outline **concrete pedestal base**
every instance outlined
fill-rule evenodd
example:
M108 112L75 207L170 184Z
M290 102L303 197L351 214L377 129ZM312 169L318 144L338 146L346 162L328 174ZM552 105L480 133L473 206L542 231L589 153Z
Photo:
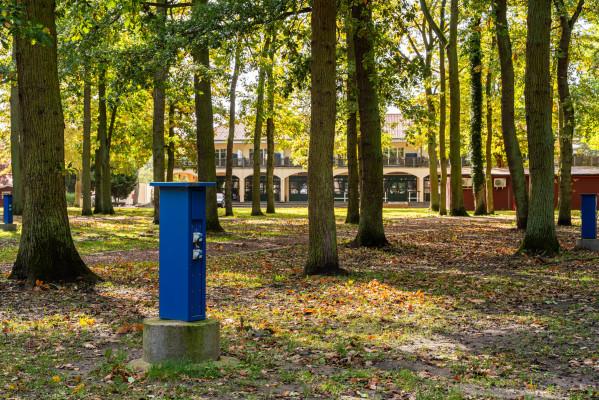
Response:
M207 360L217 360L220 355L220 321L215 318L210 318L196 322L188 322L155 318L144 319L143 328L143 361L152 364L166 360L183 361L197 363Z
M16 231L17 229L17 225L15 224L0 224L0 230L7 231Z
M577 239L576 242L576 247L586 248L592 251L599 251L599 239Z

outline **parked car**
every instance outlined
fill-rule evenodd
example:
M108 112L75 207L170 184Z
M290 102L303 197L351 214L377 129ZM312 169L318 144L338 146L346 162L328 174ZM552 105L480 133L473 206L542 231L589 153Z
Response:
M225 198L223 193L217 193L217 206L221 208L224 208L225 206Z

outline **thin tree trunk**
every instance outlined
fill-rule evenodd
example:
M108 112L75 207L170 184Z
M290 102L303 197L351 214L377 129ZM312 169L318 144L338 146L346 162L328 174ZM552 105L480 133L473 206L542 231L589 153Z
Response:
M261 145L262 129L264 118L264 97L266 74L266 68L260 63L259 70L256 106L256 114L254 134L253 161L252 199L252 210L251 215L256 216L263 215L260 204L261 162L260 149ZM269 53L271 37L268 35L265 42L264 48L262 53L264 57Z
M13 185L13 215L23 215L23 209L22 171L23 169L22 156L22 127L21 114L18 95L18 87L15 83L11 84L10 101L11 131L11 166ZM12 57L14 62L16 62L16 53L17 49L16 42L16 35L13 39Z
M497 47L499 56L502 88L501 95L501 116L502 134L510 176L516 211L517 229L526 229L528 216L528 193L522 157L515 128L514 95L514 72L512 56L512 49L507 18L507 0L496 0L495 5Z
M198 181L202 182L216 182L216 170L214 137L213 116L210 75L206 74L201 75L194 74L195 110L197 126ZM213 232L223 232L224 230L220 224L218 217L218 207L216 199L216 187L208 187L206 191L206 229ZM193 52L194 62L202 66L205 72L210 70L210 58L208 44L203 44ZM208 0L194 0L194 4L205 4Z
M83 138L82 161L82 215L88 216L92 215L91 202L91 121L91 85L88 72L86 70L85 75L84 89L83 110Z
M439 214L442 215L447 215L447 202L446 198L447 194L447 163L446 140L445 130L446 124L446 111L447 107L446 100L446 83L445 60L445 46L440 40L439 47L439 65L440 83L439 106L439 152L441 176L440 185ZM444 29L444 6L441 10L441 29Z
M174 177L175 155L175 145L174 141L175 133L175 102L171 102L169 105L168 120L168 132L169 142L167 148L167 155L168 157L166 173L166 182L173 182Z
M336 234L336 225L334 208L333 161L336 112L336 87L335 83L336 55L336 0L313 0L313 8L311 17L312 31L311 50L312 54L311 73L311 118L308 171L309 249L304 271L306 275L323 274L330 275L342 272L339 268Z
M76 175L75 192L74 204L72 205L75 207L81 207L82 184L81 179L81 171L77 171Z
M225 216L233 216L232 198L233 186L232 176L233 162L233 153L234 135L236 124L236 88L239 76L241 51L241 44L239 41L235 50L234 71L231 80L230 93L229 97L230 101L229 116L229 132L227 141L226 160L225 198Z
M74 281L79 278L91 283L96 282L99 278L85 266L75 247L71 235L67 212L64 185L64 118L62 108L57 63L57 48L54 0L24 0L20 2L26 11L26 22L40 24L47 28L52 40L52 45L46 46L32 43L29 37L17 37L17 62L20 108L22 112L24 157L23 186L24 202L22 234L16 260L9 278L25 280L28 287L35 286L38 279L45 282Z
M103 189L103 162L104 148L106 144L107 130L106 90L106 68L102 66L99 74L98 93L98 118L97 137L98 147L95 153L95 202L94 213L105 213Z
M492 153L493 125L493 116L492 95L491 91L492 87L493 75L492 71L493 63L493 56L495 48L495 37L493 36L489 58L485 89L486 99L486 126L487 130L485 158L486 166L485 172L486 188L486 196L487 214L494 214L494 203L493 192L494 188L493 184L492 171L493 158Z
M449 40L447 44L447 53L449 68L450 110L450 188L451 192L450 207L450 215L455 216L464 216L468 215L464 206L462 180L461 155L460 111L460 92L459 69L459 63L457 47L458 4L458 0L451 0L450 7L450 31Z
M470 123L471 131L470 151L471 155L471 172L473 183L474 205L475 206L474 215L482 215L486 214L485 192L485 178L483 166L482 143L482 106L483 101L482 78L482 54L481 49L480 16L472 20L469 42L469 51L471 86L471 119Z
M165 88L168 75L168 67L161 64L157 66L154 75L153 100L153 144L152 148L153 166L153 178L154 182L163 182L165 179L165 147L164 138L166 92ZM154 224L159 224L160 216L160 188L155 186L154 189L154 216L153 220ZM161 26L159 28L162 28L166 22L166 7L157 7L158 18L161 18ZM162 40L161 29L158 30L158 40ZM157 4L165 4L167 0L157 0Z
M103 146L102 165L102 184L103 206L103 214L109 214L111 215L115 213L112 202L111 178L110 155L111 140L117 113L118 106L114 105L111 111L110 125L105 140L105 145Z
M347 41L347 54L348 72L346 88L346 94L348 114L346 122L347 138L348 194L347 213L345 223L350 224L359 224L360 212L359 204L360 200L358 154L357 105L357 91L355 54L353 38L353 30L351 16L351 10L349 10L348 20Z
M361 175L362 187L360 209L360 218L357 235L355 241L358 246L379 247L389 244L385 235L382 217L384 189L383 184L383 167L381 135L381 126L378 94L377 90L374 49L372 38L364 32L370 32L372 25L372 16L371 5L360 2L352 5L352 15L358 24L353 36L356 61L356 69L362 152L362 162L363 166Z
M275 47L276 31L274 26L270 34L272 38L270 51L269 54L269 63L267 69L267 75L268 79L267 86L267 122L266 126L267 148L266 184L267 206L266 213L275 213L274 177L274 152L275 142L274 138L275 128L274 120L275 108L274 92L275 88L274 65L275 59Z
M525 236L519 250L552 254L560 250L555 230L554 209L554 149L551 119L552 119L552 108L550 78L550 41L551 19L551 0L528 0L526 59L525 84L525 104L529 157L530 157L530 211Z
M559 45L557 72L557 77L559 100L559 108L562 112L563 116L563 127L560 131L559 137L560 151L559 174L560 178L559 182L558 225L568 226L572 225L571 218L572 191L571 180L572 154L572 142L575 124L575 114L574 105L570 93L568 80L569 58L569 51L573 27L581 11L584 4L584 0L579 0L577 8L571 19L568 14L563 0L555 0L556 9L558 10L561 29L561 35Z

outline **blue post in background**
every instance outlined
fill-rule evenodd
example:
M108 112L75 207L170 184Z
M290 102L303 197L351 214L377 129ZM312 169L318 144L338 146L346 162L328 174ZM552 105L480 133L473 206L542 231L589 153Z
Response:
M597 215L597 194L581 194L581 239L597 239L597 225L596 221Z
M171 182L165 183L155 182L150 184L160 188L160 232L159 255L159 315L161 319L167 319L191 322L205 320L206 300L206 226L205 222L206 208L206 187L217 185L213 183L193 182Z
M3 220L4 224L13 224L13 199L12 194L8 193L3 193L3 201L4 213Z

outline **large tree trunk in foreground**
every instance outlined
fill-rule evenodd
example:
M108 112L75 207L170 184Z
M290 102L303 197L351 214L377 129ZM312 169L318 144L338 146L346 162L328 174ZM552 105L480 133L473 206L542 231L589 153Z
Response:
M493 54L495 47L495 37L493 37L491 47L488 65L488 71L486 77L486 85L485 89L486 99L486 128L487 132L485 154L485 158L486 166L485 170L486 190L486 196L487 214L494 214L493 182L492 173L492 165L493 161L492 152L493 126L493 111L491 90L493 78L492 68Z
M336 112L335 60L336 54L336 0L313 0L313 8L311 17L312 29L311 50L312 54L311 73L311 120L308 167L308 185L309 243L308 256L304 271L306 275L321 274L329 275L339 273L335 215L334 210L333 162Z
M482 105L483 101L482 82L482 54L481 49L480 16L471 23L471 30L468 44L470 66L471 86L471 118L470 122L471 134L470 148L471 158L471 172L473 184L474 204L475 208L474 215L482 215L486 214L485 192L485 178L483 166L482 147Z
M571 219L572 190L571 181L572 153L572 142L575 124L575 114L574 105L570 93L568 80L569 58L569 50L573 28L584 4L584 0L579 0L577 8L573 16L570 19L563 0L555 0L555 4L558 11L561 29L561 33L559 47L557 71L557 79L560 109L562 110L564 123L559 135L560 153L559 174L560 178L559 182L558 225L568 226L572 224Z
M502 90L501 95L501 110L502 134L510 176L516 211L517 229L526 229L528 214L528 194L522 156L517 138L514 119L514 70L512 56L512 48L509 34L507 16L507 0L496 0L495 4L496 26L496 34L501 73Z
M18 95L18 87L15 83L11 84L10 101L11 133L11 167L13 183L13 215L23 215L22 171L23 167L22 158L22 128L21 113ZM14 62L16 62L16 35L13 39L12 57Z
M554 141L552 131L552 108L550 78L550 40L551 18L551 0L528 0L527 31L525 86L525 103L528 145L530 160L530 209L525 236L519 250L526 251L553 254L559 250L559 244L556 236L554 214Z
M354 44L352 39L354 30L351 18L351 10L349 10L347 41L347 54L348 72L346 88L346 94L348 114L346 122L347 148L348 186L347 213L345 223L352 224L358 224L360 212L359 205L360 198L359 183L358 148L357 109L357 90L355 56Z
M234 136L236 121L236 89L239 76L241 49L241 43L238 43L235 50L234 71L231 80L230 92L229 97L230 101L229 116L229 130L227 142L226 159L225 197L225 216L233 216L232 199L232 195L233 183L232 179L233 159L233 152Z
M275 142L274 138L275 128L274 120L275 106L274 94L275 86L274 68L275 54L275 43L276 33L273 27L271 33L272 41L269 56L269 63L267 69L267 75L268 79L267 84L267 119L266 123L267 151L266 180L266 188L267 202L266 213L275 213L274 177L274 152Z
M165 143L164 139L166 91L165 87L168 74L168 67L161 64L159 64L154 72L153 103L153 141L152 149L153 171L153 182L163 182L165 179ZM154 224L159 224L160 214L160 187L154 186ZM161 24L163 28L166 19L166 7L157 7L157 18L161 18ZM157 40L162 40L161 28L157 33ZM157 0L157 4L165 4L166 0Z
M83 108L83 136L82 165L82 215L88 216L92 215L91 202L91 121L91 85L87 71L85 74Z
M256 108L256 115L254 132L253 151L253 169L252 192L252 210L251 215L256 216L263 215L260 205L261 161L260 151L262 134L262 130L264 118L264 97L266 74L266 70L265 66L261 64L259 68L257 93ZM264 58L269 53L271 38L270 34L266 39L263 51L262 53Z
M195 110L197 126L198 181L203 182L216 182L216 170L214 138L213 117L211 90L211 81L209 75L202 75L194 74L194 80L195 102ZM216 187L208 187L206 191L206 229L213 232L223 232L224 230L221 226L218 217L218 207L216 199ZM194 62L202 65L205 71L209 71L210 66L209 49L207 46L201 46L194 54Z
M104 148L106 144L107 130L106 90L106 70L102 66L99 74L98 93L98 118L97 137L98 147L95 153L95 168L94 172L95 180L95 202L94 213L105 213L103 189L104 188L103 181L104 177L103 172L103 166Z
M360 125L361 135L363 172L360 177L362 184L362 190L360 198L360 220L355 243L360 246L373 247L380 247L389 244L385 236L382 216L384 191L383 184L383 162L381 136L381 124L379 110L379 103L376 80L375 59L372 38L367 34L372 28L372 13L370 4L360 3L352 5L352 16L358 23L353 38L355 51Z
M66 206L63 171L64 167L64 124L57 67L55 8L54 0L22 0L27 20L39 23L48 28L52 38L53 46L45 46L39 43L32 45L29 37L17 38L17 63L20 106L22 113L24 157L24 207L22 233L17 256L10 278L24 280L28 286L35 286L37 280L46 282L73 281L79 278L91 283L97 281L98 277L86 267L79 255L72 240Z

